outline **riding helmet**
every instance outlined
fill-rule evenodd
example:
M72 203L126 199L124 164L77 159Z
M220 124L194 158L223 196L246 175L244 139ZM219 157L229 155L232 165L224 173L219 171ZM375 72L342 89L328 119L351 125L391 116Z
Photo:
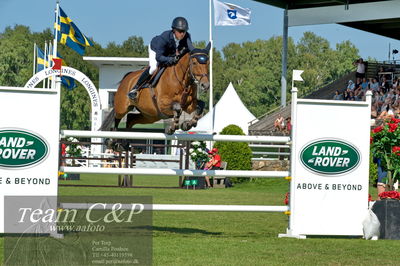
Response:
M173 20L171 28L182 31L188 31L189 29L189 28L187 20L183 17L177 17Z

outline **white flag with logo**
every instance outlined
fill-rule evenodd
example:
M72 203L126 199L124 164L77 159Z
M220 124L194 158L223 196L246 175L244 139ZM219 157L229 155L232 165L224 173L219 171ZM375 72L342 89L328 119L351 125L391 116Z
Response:
M233 4L217 1L219 0L214 0L214 14L215 26L226 26L247 25L251 24L250 18L251 10L247 8L243 8L239 6Z

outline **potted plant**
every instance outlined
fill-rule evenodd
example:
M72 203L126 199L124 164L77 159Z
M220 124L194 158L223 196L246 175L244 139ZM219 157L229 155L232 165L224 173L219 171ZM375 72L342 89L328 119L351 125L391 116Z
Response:
M400 239L400 193L394 190L394 183L400 179L400 129L399 125L400 119L392 118L384 124L373 129L371 139L371 151L373 156L381 161L381 167L387 172L387 176L381 181L386 184L384 193L383 191L378 195L381 200L376 202L373 207L373 210L377 216L381 224L380 231L381 238L388 239Z
M209 160L205 142L201 141L193 141L189 150L189 154L190 158L195 164L196 169L203 169L205 163ZM203 177L186 177L185 180L190 180L191 183L194 187L199 188L204 188L205 186L205 178Z
M78 157L82 157L82 155L83 151L81 146L77 143L75 143L79 141L76 138L70 137L65 140L70 143L68 143L65 150L67 158L68 157L74 158ZM80 178L80 174L68 174L67 177L68 179L75 180L79 180ZM77 159L70 159L66 160L66 163L73 166L77 166Z
M193 162L195 163L196 169L201 169L204 163L208 161L208 155L206 150L206 146L205 142L199 141L195 141L191 143L191 147L189 150L190 157Z
M66 151L67 157L81 157L82 155L82 148L79 144L75 143L77 144L73 143L78 141L76 138L70 137L68 139L67 137L67 142L69 142L69 143L66 148ZM75 159L71 159L71 163L74 167L77 164L77 160Z

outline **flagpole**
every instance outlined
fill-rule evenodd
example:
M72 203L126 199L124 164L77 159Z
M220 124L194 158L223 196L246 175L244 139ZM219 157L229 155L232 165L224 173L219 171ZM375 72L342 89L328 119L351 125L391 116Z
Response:
M44 54L43 63L44 69L46 69L47 55L48 52L47 41L45 41L45 45ZM47 89L47 79L44 79L43 82L43 88L45 88L46 87Z
M47 61L47 67L51 66L50 65L49 59L51 52L52 54L51 45L51 41L47 42L46 40L45 45L46 49L47 47L46 53L47 51L47 57L45 57L45 62L44 60L45 64ZM50 85L50 81L49 79L45 79L46 83L46 87L47 89ZM45 67L46 69L46 64Z
M56 4L55 17L55 22L57 26L57 28L55 28L53 44L53 57L51 58L56 58L57 54L57 50L58 34L59 16L59 0L57 0ZM54 86L52 86L57 84L56 79L54 74L54 77L52 81L52 85L51 88L57 88ZM49 62L49 67L51 64L51 62Z
M212 26L212 1L214 0L209 0L209 39L211 46L209 55L210 63L210 73L209 78L210 86L209 91L210 95L209 100L209 112L211 112L212 116L212 122L211 129L213 134L214 130L214 118L213 97L213 45Z
M58 34L58 30L56 27L54 35L55 36L53 42L53 58L56 58L57 52L57 44ZM56 17L55 22L57 26L59 23L59 0L57 0L55 14Z
M53 46L51 41L49 41L48 54L47 63L48 61L48 67L50 67L52 63L51 57L52 59L51 53L53 50ZM51 86L50 81L51 83L51 79L47 79L47 83L49 87Z
M36 43L34 43L34 47L33 60L33 75L35 75L36 71L36 63L37 65L36 60Z

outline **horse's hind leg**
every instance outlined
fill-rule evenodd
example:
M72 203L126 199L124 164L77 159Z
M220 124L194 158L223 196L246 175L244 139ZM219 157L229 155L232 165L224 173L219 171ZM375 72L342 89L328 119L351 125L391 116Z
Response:
M179 127L179 119L181 115L182 111L181 105L179 103L175 102L174 102L172 106L173 112L174 114L173 121L170 127L168 128L166 133L169 134L169 135L174 133Z
M115 118L114 121L114 127L115 131L117 131L119 123L120 123L121 119L119 119Z
M120 123L120 122L125 115L126 115L127 111L124 113L116 113L114 120L114 130L117 131L118 131L118 127Z
M187 131L191 129L192 127L196 127L197 125L198 120L200 119L203 113L205 105L205 102L200 100L198 100L197 103L195 115L193 117L190 121L184 121L181 126L181 128L183 131Z

